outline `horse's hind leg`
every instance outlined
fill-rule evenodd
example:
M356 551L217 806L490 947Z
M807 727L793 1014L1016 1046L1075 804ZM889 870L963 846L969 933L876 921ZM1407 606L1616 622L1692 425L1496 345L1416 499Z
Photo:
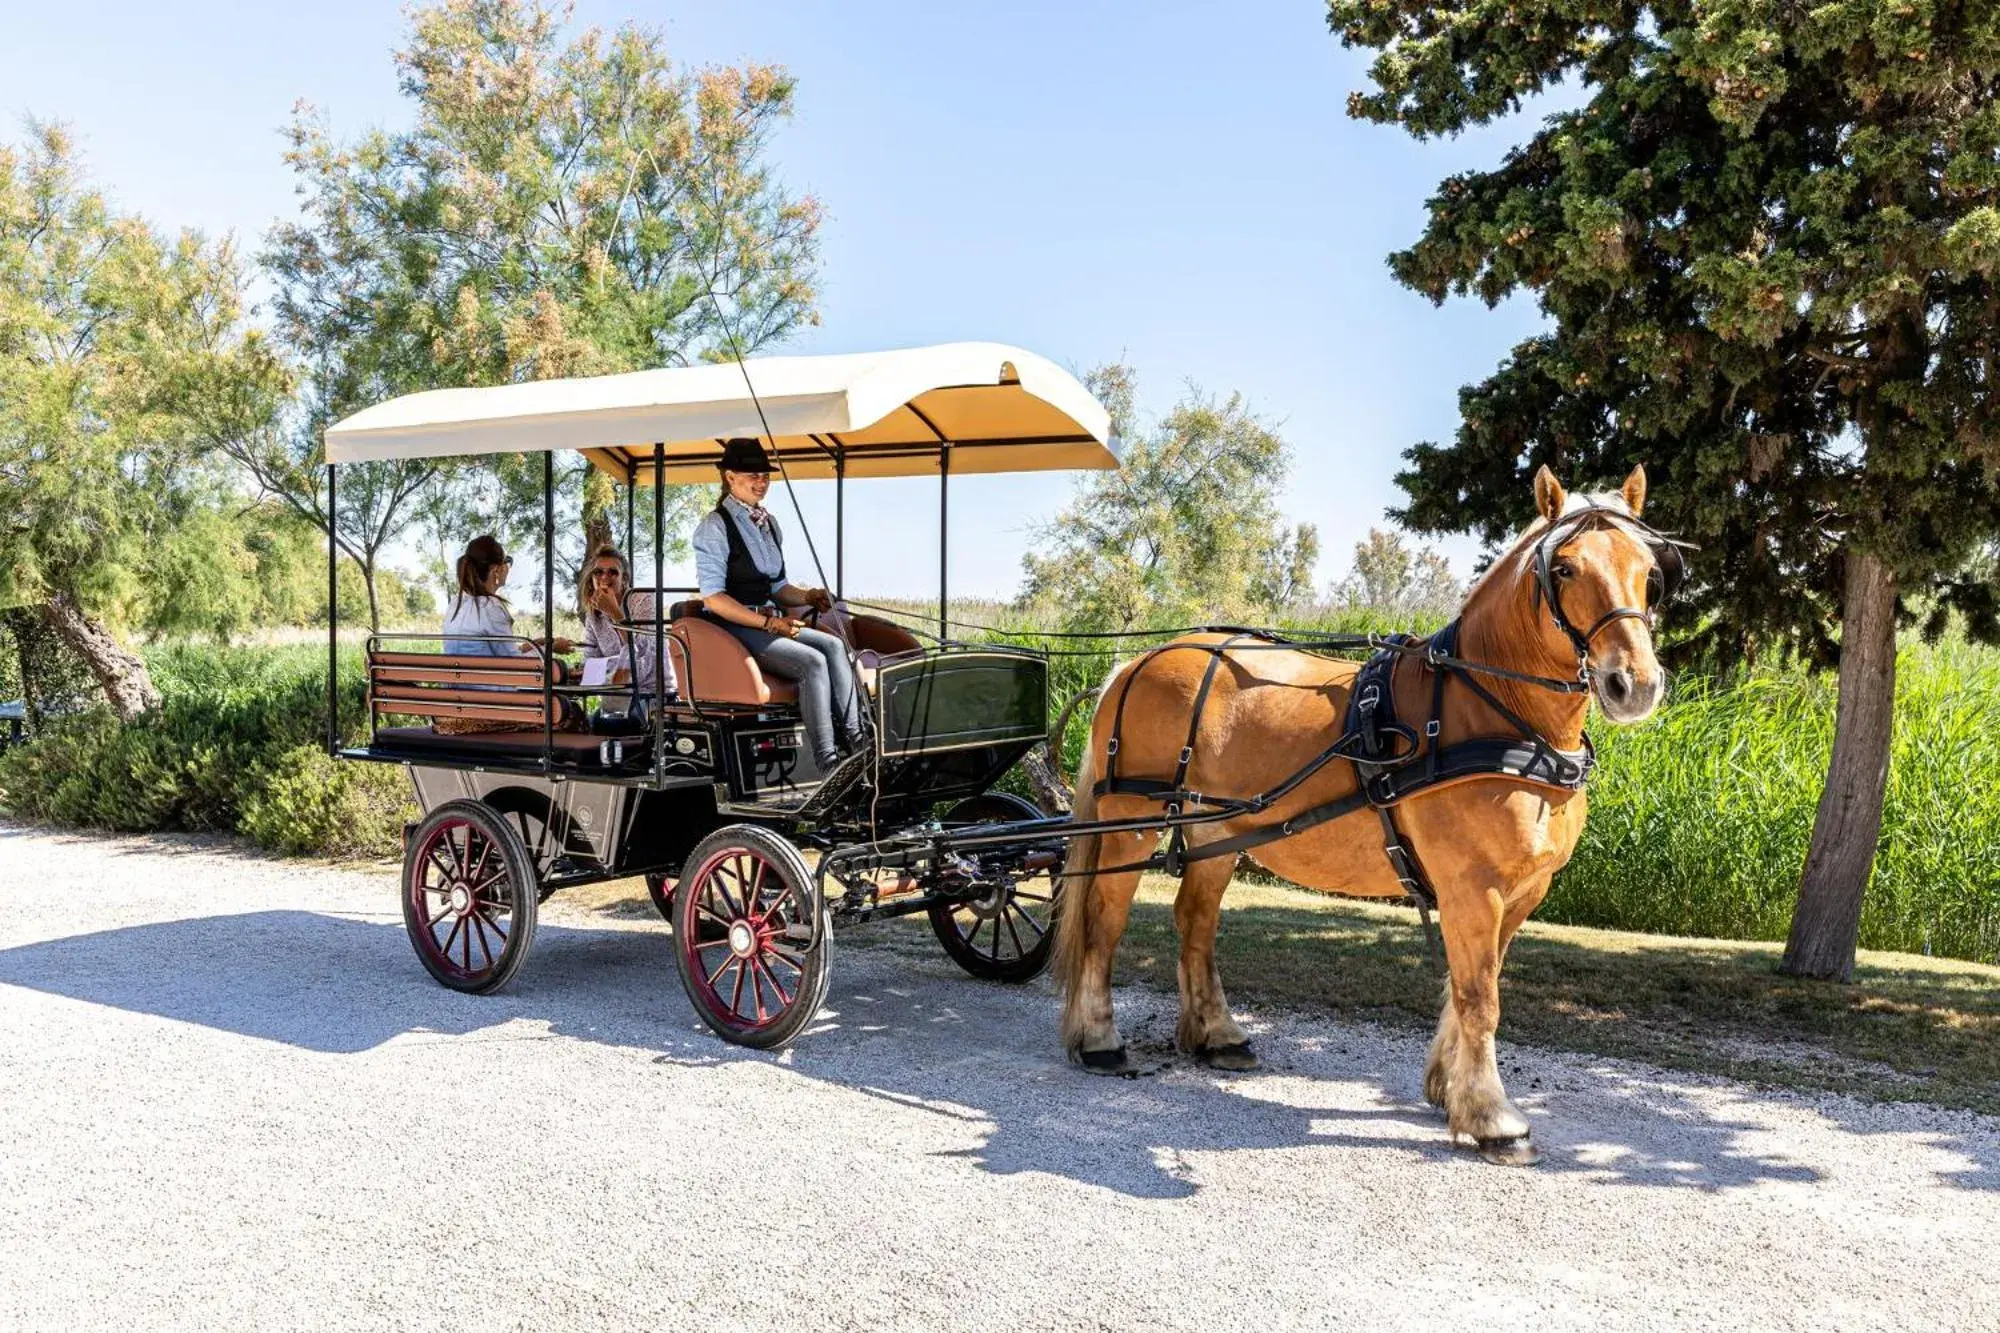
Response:
M1230 883L1237 858L1217 857L1191 862L1183 875L1174 906L1175 923L1180 937L1179 978L1181 1009L1177 1030L1178 1046L1213 1067L1232 1070L1253 1069L1258 1063L1244 1031L1232 1018L1221 984L1214 951L1222 896Z
M1121 1073L1127 1066L1125 1045L1114 1020L1110 981L1116 948L1126 928L1130 907L1140 880L1140 871L1126 871L1092 876L1087 893L1078 894L1071 909L1087 912L1081 960L1066 1002L1062 1029L1067 1047L1086 1069L1102 1073ZM1115 863L1145 855L1146 847L1135 839L1106 836L1100 856Z

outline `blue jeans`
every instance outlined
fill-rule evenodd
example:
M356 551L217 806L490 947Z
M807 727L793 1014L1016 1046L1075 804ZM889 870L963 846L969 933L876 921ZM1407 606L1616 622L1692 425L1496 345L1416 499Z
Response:
M861 741L860 705L855 678L849 662L845 643L834 635L804 627L792 638L759 629L731 624L726 626L749 650L764 671L795 683L808 742L821 766L826 768L838 753L834 728L837 719L840 734L852 744Z

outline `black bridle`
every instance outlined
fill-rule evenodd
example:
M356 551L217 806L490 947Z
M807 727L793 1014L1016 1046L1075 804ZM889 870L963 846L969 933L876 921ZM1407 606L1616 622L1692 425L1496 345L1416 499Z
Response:
M1685 561L1680 552L1692 545L1650 527L1622 508L1591 503L1557 517L1533 547L1536 603L1547 605L1553 621L1575 648L1580 680L1589 681L1589 652L1595 637L1607 627L1624 619L1637 619L1652 629L1657 606L1680 590L1685 577ZM1649 547L1654 562L1647 579L1647 603L1646 607L1614 606L1584 630L1579 630L1563 610L1556 574L1562 547L1585 532L1604 528L1622 531Z

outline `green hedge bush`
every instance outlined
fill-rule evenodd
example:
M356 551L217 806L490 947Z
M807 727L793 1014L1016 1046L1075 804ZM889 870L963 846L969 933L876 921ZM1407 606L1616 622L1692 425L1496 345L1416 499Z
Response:
M322 747L300 746L289 750L260 772L260 779L244 796L238 828L262 845L283 853L347 856L397 854L404 820L415 813L410 806L410 783L399 766L336 761Z
M261 648L179 644L148 651L146 660L164 700L160 709L128 726L101 709L53 721L35 740L0 754L0 807L29 818L122 830L208 830L241 832L276 850L337 855L394 855L408 806L408 783L394 766L339 764L325 754L326 662L324 649L313 645ZM342 739L352 741L361 735L365 688L357 652L340 656L339 693Z

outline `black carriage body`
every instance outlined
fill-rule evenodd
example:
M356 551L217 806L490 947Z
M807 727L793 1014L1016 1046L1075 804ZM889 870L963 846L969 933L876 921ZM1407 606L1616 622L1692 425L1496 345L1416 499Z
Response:
M346 758L406 764L425 813L451 800L476 800L513 819L546 890L642 873L676 877L690 849L719 826L742 821L803 832L809 841L833 847L843 831L868 823L880 837L928 822L938 805L985 793L1043 736L1047 709L1047 661L1034 652L955 645L905 654L881 663L873 697L877 753L872 788L821 811L810 806L822 778L794 707L735 708L678 701L663 708L657 733L563 737L559 747L537 731L440 735L427 728L381 727L365 747L342 751Z

